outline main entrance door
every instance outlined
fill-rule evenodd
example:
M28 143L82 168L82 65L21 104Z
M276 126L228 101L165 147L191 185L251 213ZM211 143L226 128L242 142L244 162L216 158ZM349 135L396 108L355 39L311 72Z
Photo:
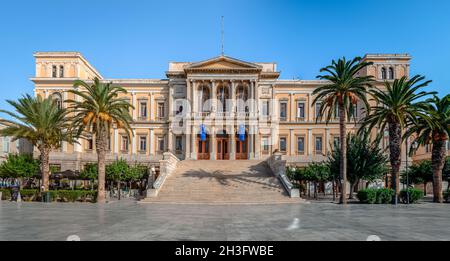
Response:
M205 141L202 141L199 136L197 139L197 159L200 160L209 160L210 158L210 150L209 141L209 137L208 135Z
M229 160L229 139L227 138L217 138L217 160Z
M248 159L248 137L246 134L244 141L239 140L239 137L237 136L235 137L236 141L236 159L239 160L244 160Z

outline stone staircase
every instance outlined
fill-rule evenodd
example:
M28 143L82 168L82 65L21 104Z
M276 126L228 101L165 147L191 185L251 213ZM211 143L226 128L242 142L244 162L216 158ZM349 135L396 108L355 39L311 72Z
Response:
M140 203L188 203L233 204L260 204L293 203L300 202L301 198L290 198L282 186L278 178L274 176L265 161L248 160L246 161L196 161L188 160L179 162L176 170L166 180L157 197L153 198L147 198Z

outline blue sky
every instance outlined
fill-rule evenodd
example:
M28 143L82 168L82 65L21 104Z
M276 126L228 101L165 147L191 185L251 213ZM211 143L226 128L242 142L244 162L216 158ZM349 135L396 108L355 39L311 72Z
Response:
M413 56L411 74L422 73L435 82L428 88L447 95L450 85L450 74L447 70L450 57L450 1L443 0L423 1L410 0L320 1L244 0L210 1L159 1L79 0L75 1L49 0L31 1L17 0L3 2L0 11L0 69L1 89L0 108L9 109L4 99L16 99L24 93L33 93L33 84L28 80L34 73L33 51L80 51L107 78L164 78L169 61L200 61L220 54L220 16L225 15L225 55L249 61L277 62L283 79L301 78L314 79L320 68L328 64L333 58L361 56L367 53L408 53Z

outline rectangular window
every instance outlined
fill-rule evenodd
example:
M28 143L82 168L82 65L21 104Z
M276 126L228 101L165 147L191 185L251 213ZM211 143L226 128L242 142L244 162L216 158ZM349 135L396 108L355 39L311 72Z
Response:
M182 142L182 136L176 136L175 141L175 149L177 153L181 153L183 149Z
M262 116L269 116L269 101L267 100L263 100L262 103L262 107L261 112L262 110Z
M339 148L340 146L340 137L334 137L333 140L333 144L332 144L334 148Z
M297 153L300 154L304 154L305 140L305 138L303 137L297 137Z
M426 144L425 147L425 151L426 153L430 153L431 151L431 145L430 144Z
M162 102L158 102L158 106L157 115L158 119L161 120L165 117L165 104Z
M158 144L158 148L157 148L159 153L160 153L164 152L164 148L165 146L164 141L164 137L158 137L157 144Z
M280 140L280 152L286 152L287 150L287 138L285 137L281 137Z
M60 71L59 76L60 78L64 78L64 66L60 66Z
M147 148L147 136L140 136L139 139L139 148L140 152L146 152Z
M8 137L3 137L3 152L5 153L9 153L10 149L10 138Z
M53 65L55 66L52 66L52 78L57 78L57 66Z
M94 148L93 143L94 143L92 138L91 138L87 140L87 150L93 150Z
M322 137L315 137L315 154L318 155L323 155L323 151L321 150L323 150Z
M354 118L358 118L358 104L354 104L353 107L354 105L353 110L352 117Z
M298 102L297 105L297 120L300 121L304 121L305 117L305 103L303 102Z
M140 113L140 115L139 113L141 119L146 119L147 117L147 102L140 102L140 110L139 108Z
M269 137L263 137L262 140L262 148L263 154L268 154L269 152Z
M280 101L280 120L282 121L286 121L287 119L287 103L286 101L282 101L281 103Z
M315 113L316 119L320 117L320 108L322 103L321 102L317 102L315 106Z
M129 141L128 136L122 136L122 143L121 150L125 152L127 152L129 149Z

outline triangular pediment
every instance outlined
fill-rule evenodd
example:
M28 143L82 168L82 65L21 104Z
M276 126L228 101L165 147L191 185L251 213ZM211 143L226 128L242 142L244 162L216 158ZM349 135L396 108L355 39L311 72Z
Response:
M237 71L241 70L246 71L259 71L263 68L261 66L256 64L243 61L233 58L225 56L220 56L215 58L200 62L187 65L184 69L187 71L229 71L229 70L233 71Z

